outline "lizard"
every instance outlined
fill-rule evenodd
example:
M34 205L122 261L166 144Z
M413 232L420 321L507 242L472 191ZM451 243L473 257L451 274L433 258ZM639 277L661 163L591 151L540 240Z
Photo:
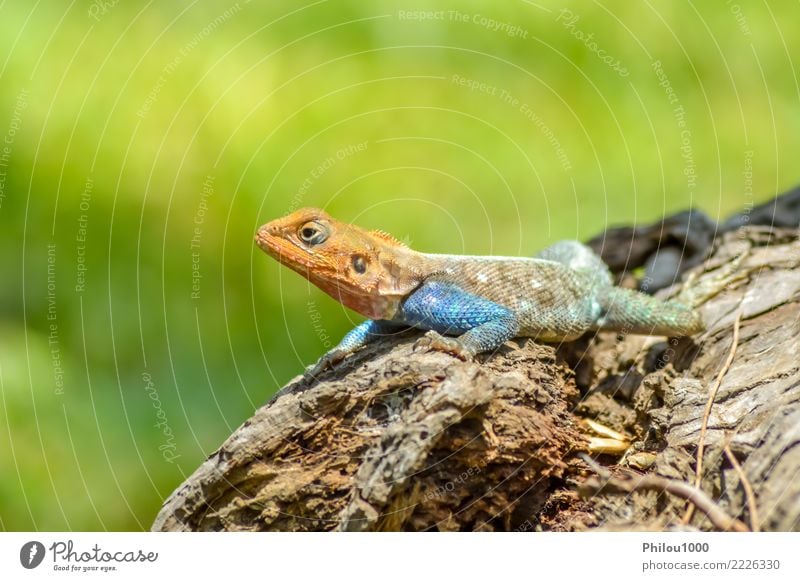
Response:
M705 325L698 311L680 301L663 301L646 294L614 285L608 266L587 245L571 240L557 242L532 257L478 256L422 253L414 250L387 233L338 221L319 208L304 208L260 226L254 240L264 252L301 275L342 304L368 318L346 334L339 344L306 369L305 378L312 378L340 362L373 339L406 326L428 331L414 346L443 352L468 361L480 353L494 351L512 337L529 337L546 342L572 341L590 331L610 330L623 334L685 336L703 332Z

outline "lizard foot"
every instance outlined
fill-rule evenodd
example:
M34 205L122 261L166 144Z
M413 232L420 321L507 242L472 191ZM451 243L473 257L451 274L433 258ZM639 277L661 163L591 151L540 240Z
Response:
M446 353L465 361L471 359L474 354L467 349L458 339L443 336L435 331L428 331L425 335L416 341L413 348L414 351L437 351Z
M696 308L707 302L730 286L740 281L747 280L751 273L760 269L762 267L743 267L744 261L750 253L748 249L718 269L718 271L700 281L695 282L700 273L695 272L690 274L676 298L680 302Z
M343 351L334 350L327 353L323 356L314 364L307 367L306 368L303 375L303 379L306 383L310 383L317 378L320 374L329 369L333 369L336 365L345 359L346 355Z

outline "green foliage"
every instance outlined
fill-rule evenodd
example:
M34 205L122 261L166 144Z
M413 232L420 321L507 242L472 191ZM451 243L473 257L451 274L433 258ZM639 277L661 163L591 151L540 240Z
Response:
M716 217L744 209L796 183L800 120L797 56L800 21L795 4L602 3L442 2L423 20L411 12L431 9L426 2L189 2L64 4L43 2L0 4L0 141L0 195L0 256L6 281L0 288L0 525L6 529L147 529L164 497L260 404L360 319L265 256L251 244L256 226L300 206L322 206L339 218L386 230L428 252L527 255L560 238L586 238L615 223L644 222L693 205Z

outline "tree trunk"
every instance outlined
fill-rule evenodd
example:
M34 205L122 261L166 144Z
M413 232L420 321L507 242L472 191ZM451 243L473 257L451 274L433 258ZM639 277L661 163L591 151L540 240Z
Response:
M720 511L760 530L798 530L800 526L800 245L797 231L747 227L726 234L703 253L711 256L690 270L690 288L710 293L724 278L729 284L700 307L709 329L698 337L673 339L603 334L558 347L521 339L473 362L463 362L441 353L416 353L411 348L419 333L409 332L377 342L310 386L295 379L247 421L166 500L152 530L575 530L594 528L621 530L719 529L699 510L683 523L688 501L674 494L674 487L654 488L651 482L695 482L697 448L705 431L701 488ZM629 435L632 445L624 457L594 456L605 474L600 480L581 454L589 450L585 417ZM727 367L737 318L741 323L732 362ZM619 478L629 483L623 495L612 481ZM710 394L713 400L703 428ZM754 492L749 503L745 487Z

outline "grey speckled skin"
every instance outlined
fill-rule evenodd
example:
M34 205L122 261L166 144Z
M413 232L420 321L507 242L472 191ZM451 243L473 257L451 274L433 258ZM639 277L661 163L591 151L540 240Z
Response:
M704 329L699 313L680 303L661 301L643 293L614 286L608 268L592 250L577 241L563 241L547 248L534 258L518 258L424 255L440 273L427 278L453 283L467 293L479 296L506 307L515 314L518 326L516 336L532 337L545 341L573 340L590 330L611 330L623 333L672 336L694 334Z

